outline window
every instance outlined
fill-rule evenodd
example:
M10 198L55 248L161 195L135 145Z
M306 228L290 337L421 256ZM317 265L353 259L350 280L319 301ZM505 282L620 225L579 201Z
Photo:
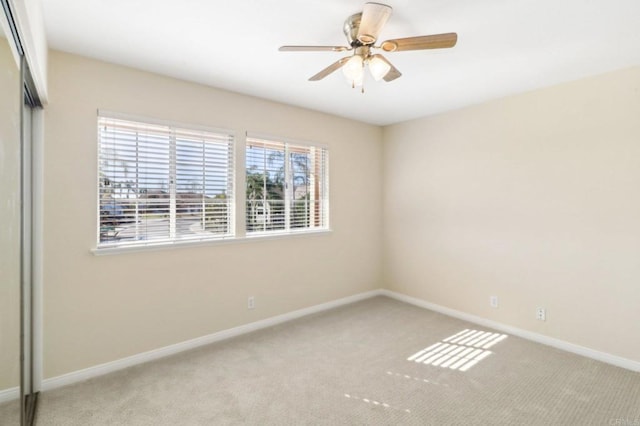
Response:
M323 229L328 229L328 150L324 147L285 142L249 136L246 143L246 225L247 235L262 233L282 233Z
M98 168L99 220L98 247L127 246L140 246L191 240L209 240L233 236L233 135L227 132L197 129L181 128L166 124L147 123L120 118L114 115L100 113L98 120Z

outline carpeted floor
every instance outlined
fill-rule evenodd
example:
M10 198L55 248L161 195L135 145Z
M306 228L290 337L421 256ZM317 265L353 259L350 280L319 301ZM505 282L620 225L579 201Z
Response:
M15 400L7 403L0 404L0 426L18 426L20 421L19 410L20 410L19 401Z
M315 315L74 385L41 394L37 425L306 425L640 425L640 374L615 367L511 336L495 334L471 324L383 297L368 300Z

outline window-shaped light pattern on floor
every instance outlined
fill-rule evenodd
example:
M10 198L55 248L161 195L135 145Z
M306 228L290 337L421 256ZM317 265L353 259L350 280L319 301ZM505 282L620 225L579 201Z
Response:
M371 405L372 407L376 407L398 411L401 411L405 413L411 413L411 409L406 409L373 399L369 398L361 397L354 395L345 393L344 396L348 399L362 402Z
M406 360L454 370L464 371L468 370L482 360L492 354L488 349L507 338L507 335L503 334L475 330L465 329L434 344L414 354Z

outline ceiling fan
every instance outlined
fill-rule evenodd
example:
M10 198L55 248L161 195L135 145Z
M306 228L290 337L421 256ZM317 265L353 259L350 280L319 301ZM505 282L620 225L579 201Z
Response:
M343 30L348 42L349 46L302 46L288 45L280 47L279 51L329 51L338 52L353 51L352 55L340 59L311 77L308 81L317 81L322 79L341 68L354 88L363 85L364 69L366 65L376 81L383 79L387 82L393 81L403 75L385 57L378 53L373 52L377 49L387 52L448 48L455 46L457 39L457 33L447 33L386 40L375 46L380 32L392 13L392 7L379 3L369 2L364 5L363 11L347 18L344 24Z

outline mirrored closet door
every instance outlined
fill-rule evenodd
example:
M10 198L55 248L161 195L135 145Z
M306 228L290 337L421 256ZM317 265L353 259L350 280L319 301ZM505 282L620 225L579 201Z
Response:
M32 294L31 278L32 266L31 257L32 225L31 202L32 198L31 181L31 108L37 104L29 93L30 77L7 2L2 0L0 11L0 425L32 425L37 395L33 383Z
M20 318L21 296L21 179L20 119L22 103L20 101L21 74L15 52L11 46L12 37L4 12L0 17L2 21L0 32L0 416L3 424L11 425L20 423L20 404L17 398L20 381Z
M22 417L21 426L29 426L33 424L38 393L35 385L34 360L34 285L33 273L34 269L33 254L34 239L33 191L33 144L32 131L33 125L32 114L37 105L37 101L32 97L30 75L28 66L23 55L21 63L22 85L21 98L23 102L21 110L21 185L22 195L21 222L22 226L21 237L21 249L22 253L21 264L21 337L20 346L21 370L20 393Z

